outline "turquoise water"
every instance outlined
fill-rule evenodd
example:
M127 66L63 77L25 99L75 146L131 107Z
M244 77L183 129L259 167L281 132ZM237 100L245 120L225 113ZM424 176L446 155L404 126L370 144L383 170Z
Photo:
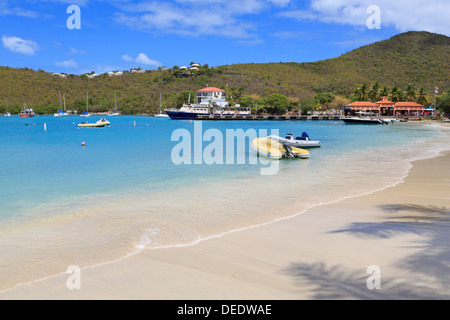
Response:
M214 121L201 123L203 132L214 129L226 136L226 130L279 130L281 137L290 132L299 136L305 130L311 138L322 142L322 149L310 149L311 157L307 160L279 160L277 174L273 176L261 176L261 169L272 163L250 164L250 159L256 160L254 152L247 147L245 164L208 165L204 164L173 164L171 154L178 141L171 141L172 134L179 129L188 130L194 139L194 121L178 121L140 116L110 117L111 127L78 129L77 124L84 121L79 117L56 118L52 116L37 116L31 119L13 118L0 117L0 234L3 244L0 262L0 273L8 278L6 287L64 270L67 265L88 265L117 259L142 248L188 244L234 230L296 214L309 206L382 188L399 181L408 172L410 161L433 156L448 147L448 132L435 125L418 123L398 123L380 126L346 125L339 121ZM87 120L95 123L100 117L93 116ZM203 150L212 142L203 142Z
M249 165L215 165L173 165L171 158L171 150L179 143L171 141L172 131L183 127L193 133L193 123L188 121L175 121L145 117L121 117L109 118L113 125L108 128L78 129L76 125L82 121L77 117L57 118L49 116L44 116L31 119L11 118L0 118L0 135L1 147L0 156L1 180L0 191L3 200L0 211L0 217L11 216L14 212L26 210L39 204L60 199L74 198L95 193L111 193L144 188L150 191L164 189L168 190L186 182L193 184L208 179L216 179L259 174L259 170ZM423 128L419 129L400 124L388 126L351 126L332 121L284 122L265 121L253 122L226 122L202 122L203 131L213 128L221 130L226 137L225 129L257 129L278 130L282 136L289 132L299 135L305 130L311 137L322 141L323 148L311 151L312 159L320 160L324 157L334 157L354 151L406 144L413 140L427 139L437 134L432 130ZM281 166L288 167L292 162L282 162ZM100 118L92 117L89 121L94 122ZM82 142L88 145L84 148L80 147ZM48 130L44 132L44 122ZM207 147L208 142L202 144Z

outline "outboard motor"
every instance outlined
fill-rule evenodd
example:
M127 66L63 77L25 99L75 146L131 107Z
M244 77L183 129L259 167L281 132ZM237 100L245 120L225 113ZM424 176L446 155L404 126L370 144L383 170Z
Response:
M286 157L290 159L294 159L295 157L295 156L292 151L292 148L288 145L285 143L282 144L284 148L286 151Z
M302 133L302 138L304 138L304 140L310 140L309 135L305 132Z
M293 135L294 134L289 133L287 135L286 133L286 138L284 139L290 140L294 140Z

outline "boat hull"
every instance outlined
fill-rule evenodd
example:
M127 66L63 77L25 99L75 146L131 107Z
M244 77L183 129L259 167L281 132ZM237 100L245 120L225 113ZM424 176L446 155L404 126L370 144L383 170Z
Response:
M347 124L362 124L375 125L379 125L384 123L378 119L366 119L368 120L362 119L341 119Z
M155 118L167 118L165 119L170 118L167 114L166 114L159 114L155 115Z
M101 120L95 123L86 123L78 124L78 127L81 128L99 128L104 127L110 125L110 123L109 121Z
M197 119L197 116L200 115L208 115L204 113L194 113L186 112L170 111L166 111L167 115L172 119L177 120L193 120Z

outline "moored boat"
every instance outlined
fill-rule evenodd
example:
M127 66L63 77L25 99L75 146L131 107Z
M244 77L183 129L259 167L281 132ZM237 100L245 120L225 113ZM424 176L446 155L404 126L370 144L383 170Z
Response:
M297 158L308 159L310 155L309 151L299 148L291 147L286 144L280 143L268 137L263 138L257 138L252 141L252 148L260 155L267 157L271 159L278 160L284 158Z
M88 111L89 104L89 96L87 92L86 107L86 112L84 112L79 116L84 117L89 117L93 114L89 113L89 109Z
M357 112L357 116L351 116L342 118L343 122L347 124L369 124L373 125L386 124L389 122L381 121L378 116L372 113L362 112Z
M26 108L25 103L24 106L24 110L23 108L20 114L20 117L23 118L27 118L34 117L35 115L35 114L34 110L30 108Z
M109 121L105 119L101 119L95 123L90 123L84 122L78 125L79 128L83 127L88 128L100 127L104 127L110 125L110 123Z
M162 95L160 92L160 112L159 114L155 114L154 117L157 118L170 118L168 114L166 113L162 113Z
M225 98L225 90L214 87L208 87L197 91L197 103L191 105L190 96L187 104L185 104L179 109L166 109L165 112L171 119L188 119L195 120L198 116L219 115L251 115L251 109L246 107L241 107L240 105L230 106Z
M284 143L292 147L307 148L312 148L321 147L321 142L319 141L310 140L309 135L305 132L304 131L302 135L303 136L294 138L294 135L290 133L287 134L285 138L273 135L272 135L268 137L280 143Z
M117 106L117 95L115 90L115 109L107 115L110 116L119 116L120 114L117 109L118 109Z

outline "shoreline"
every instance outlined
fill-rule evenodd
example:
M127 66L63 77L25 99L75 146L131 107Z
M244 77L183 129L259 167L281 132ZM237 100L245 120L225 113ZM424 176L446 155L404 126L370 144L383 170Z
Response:
M313 231L306 225L319 223L317 218L332 210L353 210L354 205L359 206L368 198L376 198L381 194L398 189L405 184L411 184L411 189L419 185L410 183L420 168L426 166L426 162L441 162L442 158L450 159L450 151L445 151L433 158L412 162L407 174L399 181L389 186L361 195L351 196L324 204L315 204L303 211L289 217L280 218L270 222L230 231L189 244L164 248L144 248L137 252L116 260L82 268L82 291L69 291L65 285L68 275L62 273L15 286L0 292L0 299L100 299L104 298L109 299L221 299L310 299L308 291L300 295L292 292L296 288L291 283L281 291L275 283L266 284L262 293L254 288L259 286L254 283L249 287L247 277L243 283L239 273L244 272L248 278L254 278L245 271L251 270L261 273L261 269L249 260L248 255L242 255L242 246L260 256L259 261L268 259L261 248L261 241L272 248L272 253L278 255L286 250L280 248L289 247L291 251L279 257L281 262L298 250L313 256L314 246L298 245L277 240L278 245L271 244L266 233L284 238L297 238L296 232L280 232L280 229L290 229L295 225L306 232ZM222 265L213 261L222 261L225 265L230 264L221 257L220 252L232 257L229 261L237 261L242 257L243 263L230 263L235 273L228 274ZM186 279L197 291L196 295L185 295L187 288L183 283ZM344 262L331 253L327 260ZM353 219L343 219L354 224L360 218L353 214ZM284 277L275 272L271 277L286 281ZM109 284L112 278L119 283L115 289ZM158 288L159 294L142 288ZM260 238L256 242L249 240L248 236ZM331 223L334 227L342 221L338 220ZM228 292L216 294L226 287ZM280 264L277 259L270 264ZM197 261L207 261L205 266ZM312 264L308 268L321 266ZM267 269L265 271L263 281L267 276ZM316 234L315 239L323 242ZM444 207L449 205L448 197ZM200 283L192 282L192 277ZM210 286L211 281L217 285ZM329 214L324 215L330 220ZM172 289L167 292L167 286ZM278 294L273 295L274 289ZM147 274L149 269L152 275ZM369 210L370 215L375 214ZM107 282L106 286L100 285ZM229 281L234 285L229 285Z

